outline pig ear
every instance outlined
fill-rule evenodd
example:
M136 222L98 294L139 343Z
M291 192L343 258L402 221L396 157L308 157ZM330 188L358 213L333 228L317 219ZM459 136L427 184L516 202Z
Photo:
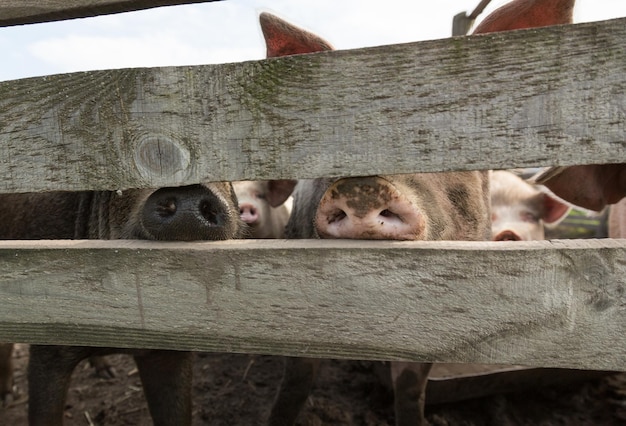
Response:
M497 9L485 18L474 30L473 34L478 34L501 31L547 26L572 23L572 17L575 0L514 0Z
M547 194L540 194L543 198L543 220L546 226L553 227L555 226L565 218L572 208L567 204L558 199Z
M284 203L292 193L297 183L297 180L272 180L268 182L268 188L266 196L268 202L271 207L277 207Z
M590 165L559 167L550 168L538 174L531 179L533 183L544 185L557 196L574 205L584 208L599 211L607 205L616 203L626 195L626 163L620 164Z
M326 41L314 34L297 27L269 13L263 12L259 17L260 23L267 47L267 58L323 51L333 50L332 46Z

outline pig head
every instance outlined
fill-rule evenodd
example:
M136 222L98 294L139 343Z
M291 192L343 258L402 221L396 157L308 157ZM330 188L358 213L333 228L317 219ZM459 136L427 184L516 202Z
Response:
M338 238L361 239L430 240L487 240L491 237L489 187L488 171L425 174L389 175L351 178L301 180L294 193L294 205L286 231L287 238ZM424 395L430 364L394 362L390 364L395 397L396 425L424 425ZM320 360L296 358L287 358L284 378L269 419L271 425L284 425L293 424L311 389ZM260 16L261 26L266 41L268 57L317 52L331 49L331 45L316 35L294 26L265 12ZM559 14L551 13L550 18L535 22L534 26L571 22L571 11ZM552 1L517 1L513 2L519 7L529 4L531 10L550 6ZM498 21L508 18L517 23L513 12L503 13ZM560 2L559 11L573 7L572 1ZM492 31L517 28L513 23L507 23ZM478 32L488 32L488 28Z
M269 238L284 238L285 228L290 215L292 204L289 198L296 184L295 180L273 180L271 181L239 181L233 182L233 187L238 200L241 220L247 225L244 236L248 238L264 239Z
M229 183L209 183L202 185L194 185L176 188L164 188L153 190L134 189L116 192L100 191L11 194L0 195L0 239L135 239L187 241L196 240L222 240L232 238L241 232L236 197Z
M512 172L502 170L492 172L490 185L492 220L492 241L520 241L541 240L545 238L544 226L554 227L570 212L570 207L566 204L526 182Z
M0 239L135 239L187 241L196 240L221 240L240 237L242 227L235 195L229 183L210 183L176 188L164 188L153 190L133 190L113 192L55 192L36 194L0 194ZM106 348L31 345L28 373L29 389L29 425L62 426L65 402L72 372L81 359L118 352L132 353L137 365L150 411L155 425L191 425L191 352L151 350L129 350Z
M614 164L594 165L581 165L549 168L537 174L531 179L534 183L544 185L559 197L577 206L592 210L599 211L609 205L608 231L611 238L626 238L626 182L626 163L618 163Z
M546 186L556 195L574 205L591 210L600 211L607 205L616 203L626 196L626 163L618 163L614 164L594 165L581 165L549 168L539 173L533 177L532 182Z

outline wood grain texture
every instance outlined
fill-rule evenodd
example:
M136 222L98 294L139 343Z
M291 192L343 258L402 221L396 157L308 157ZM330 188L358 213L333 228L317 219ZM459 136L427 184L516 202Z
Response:
M112 70L51 76L0 83L0 192L133 188L189 184L203 181L360 175L619 162L626 162L626 26L624 20L511 32L216 66ZM239 241L203 243L158 243L117 241L0 242L0 341L260 353L343 358L517 364L534 366L624 370L626 365L625 240L599 240L516 243L313 241ZM4 26L16 19L57 19L157 5L161 2L36 2L41 11L31 15L35 2L0 3Z
M623 369L626 364L626 280L626 240L561 240L522 243L432 242L378 242L342 240L240 241L189 244L118 241L69 241L3 242L0 246L0 341L12 341L261 353L365 359L402 359L427 361L496 363L600 369Z
M46 22L69 19L91 17L101 15L146 9L154 7L216 1L220 0L0 0L0 27L5 26Z
M0 192L56 190L113 189L191 184L202 181L359 175L620 162L626 161L626 43L626 18L604 22L510 32L224 65L115 70L59 75L0 83Z

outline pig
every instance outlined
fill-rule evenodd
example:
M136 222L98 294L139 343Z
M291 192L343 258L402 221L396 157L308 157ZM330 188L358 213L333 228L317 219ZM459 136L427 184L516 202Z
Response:
M616 164L592 165L580 165L560 167L552 167L540 172L531 179L533 183L544 185L553 193L559 197L577 206L591 210L600 211L610 204L608 223L608 237L613 238L626 238L626 194L626 163L614 163Z
M0 407L6 406L11 401L13 394L13 369L12 356L13 344L9 343L0 343Z
M119 191L54 192L33 194L0 194L0 239L136 239L190 241L195 240L222 240L241 237L243 226L239 214L236 197L230 183L207 183L176 188L142 189ZM134 355L154 425L191 425L191 378L192 356L191 352L158 350L140 350L86 347L31 345L28 369L29 393L29 425L61 426L63 422L63 410L72 372L81 360L91 357L123 352Z
M575 0L514 0L500 7L484 18L474 30L473 33L477 34L547 26L572 23L573 19L573 11L575 4Z
M552 196L538 189L513 173L508 171L501 170L492 172L490 183L492 230L492 241L522 241L541 240L545 238L544 226L554 227L568 214L571 209L569 205Z
M241 181L233 182L233 187L239 203L240 216L243 222L248 225L245 236L249 238L263 239L272 238L282 238L291 210L291 201L289 197L296 183L295 181L281 180L273 180L271 181Z
M492 234L492 241L529 241L545 239L544 226L554 226L567 216L572 207L557 198L541 191L535 186L527 182L512 171L498 170L492 172L490 179ZM440 364L439 368L452 368L460 374L466 373L471 374L477 371L489 371L489 365L469 364Z
M489 186L489 171L472 171L468 172L424 173L347 178L302 180L294 193L293 211L286 228L286 238L384 239L401 240L489 240L491 236ZM320 360L294 357L286 359L284 376L267 423L272 426L294 424L309 394L319 367ZM431 363L391 362L390 367L395 400L394 405L397 425L426 425L424 414L425 390ZM272 57L332 50L332 45L316 35L292 25L270 14L262 13L259 19L267 48L267 57ZM511 29L518 20L529 18L530 22L524 26L537 26L571 22L574 0L553 2L559 4L557 11L550 7L554 0L515 0L516 9L501 15L499 21L508 18L510 22L500 27L490 26L477 31L482 32ZM531 19L535 10L544 8L549 12L545 16Z
M608 205L617 203L626 196L626 163L617 163L613 164L593 165L582 165L553 167L540 172L530 180L534 183L543 185L560 198L576 206L595 211L600 211Z
M609 211L608 226L608 234L610 238L626 238L626 199L622 199L616 204L611 206Z

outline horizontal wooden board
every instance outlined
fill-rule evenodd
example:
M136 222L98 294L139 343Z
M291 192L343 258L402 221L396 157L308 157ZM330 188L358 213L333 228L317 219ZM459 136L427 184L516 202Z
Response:
M626 18L611 21L510 32L224 65L99 71L34 78L0 83L0 193L49 190L116 189L188 184L203 181L360 175L619 162L626 162L626 72Z
M215 1L220 0L0 0L0 27L5 26L46 22L76 18L93 17L93 16L138 10L163 6Z
M533 366L617 370L626 368L626 239L498 243L488 242L387 242L338 240L238 241L182 244L133 241L41 241L3 242L0 246L0 341L182 349L364 359L400 359L426 361L517 364Z

